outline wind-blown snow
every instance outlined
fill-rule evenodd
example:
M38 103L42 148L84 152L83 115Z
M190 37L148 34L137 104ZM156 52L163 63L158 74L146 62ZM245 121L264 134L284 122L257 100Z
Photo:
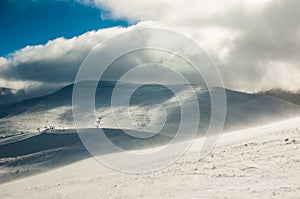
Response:
M58 129L75 129L72 112L72 93L73 85L70 85L52 94L11 104L0 106L0 136L3 138L10 135L14 135L23 133L36 133L52 126ZM226 90L228 111L225 126L225 130L232 130L266 123L270 121L279 120L289 117L293 117L300 114L300 107L287 101L261 94L249 94L228 90ZM129 110L132 114L132 117L138 125L146 125L149 121L149 119L154 120L161 116L157 111L154 118L149 118L148 109L155 104L161 104L166 108L169 119L166 123L178 123L180 111L179 105L176 98L167 88L157 85L148 85L139 89L132 98ZM101 117L101 128L118 128L112 115L110 104L111 95L114 88L114 82L104 82L102 86L97 89L96 98L96 111L97 117ZM201 115L201 120L200 124L204 130L210 119L210 98L208 90L202 90L195 86L197 93ZM189 93L184 85L175 85L176 89L181 90L180 95L184 96L186 104L189 100ZM123 107L112 107L120 117L127 118ZM124 128L137 130L136 125L126 124ZM123 89L132 86L129 84L123 84ZM95 125L87 128L95 128L97 125L95 120Z
M65 167L35 176L0 185L0 198L11 198L64 198L187 198L298 198L300 194L300 156L299 152L300 142L300 117L246 130L223 134L216 147L205 157L200 157L199 152L203 138L198 138L189 150L180 158L164 169L146 174L125 174L107 168L103 166L93 158L81 161Z

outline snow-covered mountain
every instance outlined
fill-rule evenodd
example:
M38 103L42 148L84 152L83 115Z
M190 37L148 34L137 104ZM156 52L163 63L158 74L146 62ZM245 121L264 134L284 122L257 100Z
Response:
M3 104L5 104L15 102L23 98L25 92L23 91L25 90L17 90L10 88L0 87L0 105Z
M0 165L5 172L2 172L0 176L1 181L9 179L11 175L16 176L20 176L62 165L88 157L90 156L82 144L76 132L73 119L72 110L72 97L73 85L69 85L51 94L44 96L25 100L20 102L3 105L0 106ZM176 131L177 126L180 121L180 106L174 94L164 86L156 85L145 85L138 89L131 97L129 111L135 124L126 123L124 127L139 134L139 130L136 126L144 127L151 121L160 121L161 114L159 110L153 115L149 115L149 109L152 105L161 104L167 113L166 125L170 125L170 130L159 134L143 141L131 137L119 130L112 115L111 108L115 110L121 119L127 117L123 107L111 107L111 95L116 83L110 81L106 81L99 84L95 97L95 105L97 117L102 119L100 124L95 121L95 125L87 127L92 130L98 127L103 128L107 136L120 147L127 149L145 148L152 146L168 143ZM300 111L300 106L281 99L262 94L247 94L230 90L226 90L227 100L227 112L224 131L229 131L258 125L299 115ZM210 120L210 111L211 107L209 91L206 89L202 89L196 85L193 86L197 93L201 116L199 132L199 136L205 132ZM189 103L189 92L185 85L171 85L178 90L181 96L185 96L184 103ZM121 85L121 89L127 89L135 85L131 83L125 83ZM220 88L210 88L210 90L217 90Z
M279 89L271 89L273 90L263 91L265 92L260 92L260 94L263 94L271 96L282 99L286 101L287 101L300 105L300 92L295 92L287 91Z
M25 100L20 102L3 105L0 106L0 134L2 137L6 135L15 135L21 133L38 133L51 127L55 127L55 129L74 129L74 125L72 111L72 97L73 85L69 85L51 94L44 96ZM274 97L262 94L247 94L230 90L226 90L227 100L227 114L226 118L225 129L240 128L244 126L249 126L267 122L271 120L289 117L299 113L300 108L296 105ZM169 119L173 118L172 122L178 122L179 116L179 104L171 91L165 87L158 85L147 85L138 89L131 98L130 103L130 110L138 123L142 125L149 120L148 111L149 107L155 104L162 104L168 112ZM107 82L101 82L98 88L95 98L97 116L101 117L101 128L116 128L111 113L111 96L116 82ZM197 91L197 95L199 103L202 123L209 121L210 115L210 96L208 90L199 88L195 84L194 87ZM183 85L173 85L179 90L181 95L186 96L188 101L188 92ZM126 88L133 85L124 83L122 87ZM216 90L219 88L211 88ZM96 127L96 125L89 128ZM130 129L130 123L128 127Z

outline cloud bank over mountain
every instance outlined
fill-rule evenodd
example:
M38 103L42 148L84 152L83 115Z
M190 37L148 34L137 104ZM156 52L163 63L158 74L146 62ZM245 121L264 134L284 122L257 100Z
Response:
M0 58L0 83L2 87L24 88L29 85L45 86L51 84L59 85L73 82L76 73L81 63L91 50L104 39L127 30L142 27L160 27L177 31L189 37L205 48L208 53L216 63L220 70L227 88L251 92L277 88L287 90L300 91L300 68L299 64L300 40L300 2L296 0L279 1L275 0L248 1L244 0L240 1L231 0L223 1L211 0L213 1L195 0L182 1L172 0L147 0L143 1L135 0L126 1L114 0L77 0L82 3L108 10L102 18L123 19L133 22L141 21L136 24L127 28L119 27L91 31L70 39L58 38L43 45L29 46ZM136 59L130 59L126 61L136 64ZM124 44L129 43L124 40Z

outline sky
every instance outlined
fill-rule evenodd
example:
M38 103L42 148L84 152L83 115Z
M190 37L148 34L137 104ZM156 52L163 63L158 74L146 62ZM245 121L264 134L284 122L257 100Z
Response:
M33 45L44 44L48 41L59 37L70 38L84 33L91 30L96 30L109 27L118 26L129 26L128 22L125 20L113 19L115 20L103 20L100 15L106 14L102 10L92 6L87 6L83 4L73 1L40 0L35 1L31 0L22 0L22 2L15 0L0 0L0 23L1 27L5 27L0 32L0 42L1 46L0 51L0 56L4 56L28 45Z
M155 27L171 29L187 36L203 47L216 63L221 73L226 88L248 92L255 92L273 89L280 89L294 91L300 91L300 55L300 1L296 0L175 0L55 0L51 1L43 0L26 0L21 4L17 1L5 0L1 2L0 20L2 28L0 35L0 87L8 87L19 89L41 88L64 85L73 82L80 65L89 52L98 44L110 36L116 34L142 27ZM125 41L119 45L129 45L135 38L130 41ZM130 63L135 63L136 58L126 60Z

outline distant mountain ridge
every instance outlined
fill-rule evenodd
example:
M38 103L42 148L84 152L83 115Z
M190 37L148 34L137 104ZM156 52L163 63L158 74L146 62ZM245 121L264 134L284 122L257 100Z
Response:
M25 92L23 90L19 90L19 91L15 89L10 88L0 87L0 105L3 104L11 103L15 102L23 98Z
M265 92L260 92L260 94L263 94L278 98L288 101L295 104L300 105L300 91L296 92L286 91L279 89L271 89L273 90L263 91Z

